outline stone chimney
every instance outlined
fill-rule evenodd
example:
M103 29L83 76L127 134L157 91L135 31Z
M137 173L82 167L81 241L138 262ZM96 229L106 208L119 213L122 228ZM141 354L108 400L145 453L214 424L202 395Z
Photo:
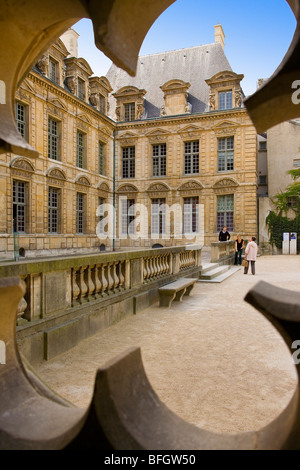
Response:
M60 38L63 42L69 52L71 57L75 57L78 58L78 40L79 34L74 30L72 28L68 28L68 30L64 32L62 36L60 36Z
M215 43L220 43L224 51L225 43L225 35L222 27L218 22L218 25L214 26L215 30Z

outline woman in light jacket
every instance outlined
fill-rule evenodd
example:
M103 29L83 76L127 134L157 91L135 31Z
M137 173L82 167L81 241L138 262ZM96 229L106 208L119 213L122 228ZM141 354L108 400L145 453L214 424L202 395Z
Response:
M245 251L245 258L248 262L248 266L244 268L244 274L248 274L249 263L251 263L251 269L252 275L255 275L255 265L257 254L257 250L258 248L256 242L256 237L251 237Z

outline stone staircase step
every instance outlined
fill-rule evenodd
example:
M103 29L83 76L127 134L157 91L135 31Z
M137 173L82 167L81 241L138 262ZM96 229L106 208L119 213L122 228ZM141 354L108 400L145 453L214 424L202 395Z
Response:
M230 266L228 265L217 265L215 266L203 273L203 271L201 271L199 278L200 279L205 280L203 279L207 279L209 280L214 278L220 275L229 270Z
M232 275L241 270L241 266L223 265L225 266L220 266L219 269L215 268L210 271L209 270L205 273L207 274L202 275L202 270L198 281L198 282L215 283L220 283Z
M209 271L213 269L218 267L220 265L217 263L204 263L203 265L202 263L201 274L204 274Z

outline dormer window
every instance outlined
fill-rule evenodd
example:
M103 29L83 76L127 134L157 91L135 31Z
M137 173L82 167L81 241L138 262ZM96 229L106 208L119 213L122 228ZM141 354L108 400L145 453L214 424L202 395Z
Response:
M242 107L243 93L240 84L241 80L245 77L241 74L237 74L231 71L224 71L216 74L211 78L205 81L209 87L209 111L222 110L228 110Z
M135 119L135 103L125 103L124 106L124 121L134 121Z
M228 91L222 92L219 92L219 110L223 110L232 109L232 90Z
M53 82L57 84L58 84L58 62L53 59L50 56L49 58L49 79Z
M78 77L78 98L85 100L85 81Z
M117 121L123 121L127 122L141 119L144 111L144 95L146 94L146 90L137 88L132 86L128 86L120 89L112 95L116 98L116 115Z

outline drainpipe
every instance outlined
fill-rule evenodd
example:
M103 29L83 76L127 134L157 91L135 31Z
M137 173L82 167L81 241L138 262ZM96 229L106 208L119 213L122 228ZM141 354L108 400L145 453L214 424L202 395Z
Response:
M115 251L115 228L116 218L115 211L116 213L115 206L115 140L116 132L114 129L113 134L113 251Z

